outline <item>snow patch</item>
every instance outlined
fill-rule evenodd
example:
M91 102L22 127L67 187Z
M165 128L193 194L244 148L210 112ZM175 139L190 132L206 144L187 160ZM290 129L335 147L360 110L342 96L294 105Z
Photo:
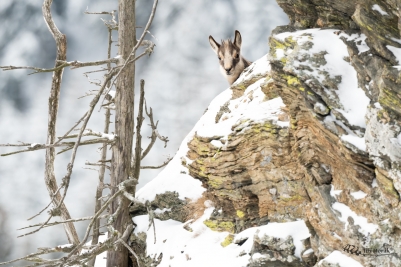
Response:
M349 223L348 222L348 217L352 217L355 225L359 225L361 229L358 229L358 231L366 236L368 233L373 234L378 228L377 224L368 223L367 218L358 215L347 206L343 203L335 202L332 206L333 208L341 213L340 220L345 223L344 229L346 230Z
M381 8L378 4L374 4L372 7L372 10L374 10L378 12L382 15L388 16L389 14Z
M216 232L209 229L203 222L209 218L215 207L209 207L205 211L203 216L197 220L189 224L171 220L161 221L155 218L156 240L154 244L154 234L152 228L148 231L148 215L138 216L132 219L137 226L134 231L135 235L141 232L147 233L147 255L151 257L157 257L163 252L163 257L159 267L165 267L172 266L176 267L199 266L223 266L240 267L247 266L251 257L253 259L265 257L264 255L256 253L250 256L253 245L253 240L256 235L262 237L265 235L284 239L290 235L293 238L295 247L295 256L300 257L300 253L304 248L302 244L302 240L308 238L310 234L303 220L285 223L270 223L266 225L247 229L242 232L235 235L233 242L224 248L221 244L229 234L228 232ZM187 224L192 230L192 233L182 227ZM234 242L246 240L241 246Z
M156 208L158 209L154 210L154 213L157 214L161 214L167 211L171 211L171 208L166 208L162 209Z
M396 58L397 61L400 65L401 63L401 48L398 48L393 46L387 45L386 47L391 51Z
M378 228L377 224L368 223L366 218L358 215L347 206L345 204L338 202L334 202L332 206L333 209L338 211L342 214L339 217L340 220L345 223L344 229L346 230L349 223L348 222L348 217L352 217L355 225L359 225L361 229L358 229L358 231L366 236L368 233L373 234ZM331 185L330 195L336 199L337 199L336 195L338 195L343 191L341 190L335 190L333 185ZM358 197L362 196L362 194L363 194L367 195L361 191L357 191L359 192L351 193L351 195L354 194Z
M285 239L288 235L292 236L295 248L296 247L294 255L299 258L301 257L301 252L304 248L302 242L305 238L311 237L309 231L304 221L299 219L298 221L282 223L270 223L264 226L256 227L249 228L238 234L237 235L234 242L236 241L243 240L247 238L251 238L255 235L257 235L261 238L265 235L273 237ZM247 245L252 245L251 243Z
M265 55L251 64L238 78L234 83L233 86L242 82L247 79L249 75L255 76L256 75L261 75L263 76L268 73L271 69L269 60L267 59L267 55Z
M331 185L330 195L335 198L339 195L341 194L342 190L335 190L333 185Z
M357 54L360 54L366 52L370 50L369 46L366 44L366 40L367 36L364 34L351 34L347 39L347 41L354 41L356 46L357 46L359 53Z
M357 261L336 250L337 251L334 251L325 258L320 261L318 265L320 266L324 262L330 263L333 264L337 264L341 267L362 267L364 266Z
M354 199L358 200L366 197L367 195L367 194L360 190L360 191L350 193Z
M364 128L367 126L364 118L370 101L363 90L358 86L357 73L350 63L343 59L349 57L347 47L340 38L343 37L356 42L360 53L368 51L369 49L365 42L366 36L354 34L350 36L344 33L337 35L338 30L333 30L310 29L294 32L286 32L273 36L282 41L289 37L296 41L301 46L307 43L313 43L312 47L308 50L304 52L312 57L316 54L324 52L324 57L327 64L319 66L312 66L311 76L317 78L322 85L326 78L321 72L326 72L330 74L330 78L334 78L341 75L341 81L338 85L338 90L330 90L326 89L326 94L331 95L335 92L343 108L336 110L342 114L348 121L351 124ZM294 72L298 73L304 70L297 70L296 66L302 63L294 60ZM326 45L330 42L330 46Z
M115 135L114 134L110 134L102 133L102 137L101 135L102 138L107 138L111 141L113 141L115 139Z
M75 245L71 244L65 244L63 245L58 245L57 247L61 249L65 248L69 248Z
M348 134L350 135L343 135L341 136L341 140L345 141L353 145L359 149L363 151L367 151L366 150L365 138L363 137L357 137L359 136Z

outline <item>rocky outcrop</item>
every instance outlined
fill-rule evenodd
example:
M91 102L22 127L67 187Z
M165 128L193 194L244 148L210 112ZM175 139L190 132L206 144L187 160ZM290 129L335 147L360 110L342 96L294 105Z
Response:
M291 25L278 27L269 39L270 53L251 66L232 86L230 96L219 96L218 107L209 109L188 138L180 159L186 179L195 179L201 182L205 191L202 198L210 200L202 221L212 231L229 233L222 243L222 249L228 245L240 246L249 239L252 245L237 256L251 255L246 266L337 266L401 266L401 207L400 203L401 183L401 69L401 58L401 14L398 10L399 3L391 0L342 1L316 0L276 0L290 18ZM256 233L243 239L237 237L251 229L277 223L293 222L302 219L309 231L309 237L302 239L302 253L296 252L291 235L278 242L275 234L271 232L262 237ZM180 193L174 196L179 204L173 213L171 208L159 220L173 219L183 222L191 217L190 198L179 201ZM152 198L154 208L165 209L169 207L157 196ZM262 62L269 62L270 68L261 68ZM131 210L138 215L141 207ZM196 221L201 215L192 217ZM192 228L186 223L187 230Z

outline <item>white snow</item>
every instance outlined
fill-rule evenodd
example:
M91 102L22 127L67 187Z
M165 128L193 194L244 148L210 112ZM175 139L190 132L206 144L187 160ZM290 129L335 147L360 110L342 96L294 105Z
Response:
M341 194L342 190L335 190L333 185L331 185L330 195L335 198L336 198L336 196Z
M163 213L167 211L171 211L171 208L168 208L160 209L159 208L155 210L154 211L155 214L159 214Z
M300 258L300 254L303 249L302 241L310 236L308 228L303 220L298 220L298 221L283 223L270 223L264 226L256 227L249 228L240 233L236 236L235 240L240 240L253 237L255 234L262 238L265 234L266 235L282 239L285 239L288 235L292 236L295 247L296 247L294 255ZM253 244L247 244L251 246Z
M210 143L214 146L219 148L223 147L223 145L221 141L217 140L212 140Z
M102 138L107 138L111 141L113 141L115 138L115 134L110 134L102 133L102 137L101 135Z
M260 58L251 64L247 69L247 71L244 71L240 76L234 83L233 85L239 84L245 80L246 80L249 75L255 76L256 75L263 75L263 76L269 72L271 68L270 67L270 63L267 58L267 55L264 55L264 56Z
M58 245L57 247L61 249L64 248L69 248L73 246L73 244L66 244L62 245Z
M202 128L197 131L197 134L204 137L208 137L219 136L227 138L228 135L232 133L232 129L233 125L237 125L241 122L246 122L240 124L243 126L247 126L256 123L262 123L266 121L270 121L282 127L288 127L289 122L284 122L278 121L278 115L282 113L280 108L285 106L280 97L271 100L265 101L265 95L261 90L260 85L266 80L263 78L247 88L243 97L230 101L229 109L231 110L231 113L225 113L217 124L214 121L215 114L212 119L204 123ZM252 92L252 101L247 95Z
M307 250L303 252L303 255L306 255L315 251L311 248L307 249Z
M368 223L367 218L358 215L347 206L343 203L335 202L332 206L333 208L341 213L340 220L345 223L344 229L346 230L349 223L348 222L348 217L352 217L355 225L359 225L361 229L358 229L358 231L366 236L368 233L372 234L378 229L377 225L372 223Z
M134 217L133 221L138 225L133 233L145 232L147 235L147 255L153 257L157 257L163 252L163 257L159 267L165 267L172 266L176 267L199 266L219 266L242 267L247 265L251 257L250 255L253 243L253 239L255 235L262 237L265 235L281 238L285 238L291 234L296 248L295 255L300 258L300 252L304 249L301 240L308 238L310 234L303 220L285 223L270 223L263 226L250 228L234 236L234 242L223 248L221 244L229 234L228 232L216 232L209 229L203 222L205 220L209 218L214 208L212 207L206 209L203 216L189 225L193 232L187 231L182 226L188 223L182 223L172 220L162 221L155 219L156 231L156 244L154 244L154 234L152 228L148 231L148 215ZM235 244L235 241L239 241L247 239L241 246ZM264 256L256 253L251 256L254 259Z
M369 46L366 44L366 40L367 36L364 34L351 34L347 39L347 41L354 41L359 51L358 55L359 54L366 52L370 50ZM340 36L344 36L343 34Z
M350 193L354 199L358 200L366 197L367 195L367 194L360 190L359 191Z
M285 55L284 50L282 49L276 49L276 57L278 60L282 59Z
M372 10L378 11L381 15L386 15L386 16L390 15L379 6L380 5L375 4L372 6Z
M143 202L147 200L152 201L156 196L156 194L162 194L168 191L172 192L176 192L179 194L179 198L183 200L187 198L194 200L200 198L202 194L205 190L202 186L200 180L195 179L187 174L189 170L181 164L181 159L186 153L188 149L186 142L187 139L185 139L181 146L179 150L170 163L166 166L164 170L159 173L156 177L143 187L136 193L137 198Z
M111 90L111 91L108 92L108 96L109 94L112 98L113 100L115 97L116 91Z
M387 45L386 47L391 51L396 58L397 61L400 65L401 63L401 48L398 48L393 46Z
M372 184L372 188L377 187L378 187L377 179L375 179L377 178L373 179Z
M343 239L337 234L338 233L333 232L333 236L338 239L341 240Z
M375 102L374 105L376 108L381 109L382 109L382 108L379 102Z
M107 251L104 252L96 256L95 266L93 267L104 267L106 266L107 258ZM100 243L104 242L107 238L107 233L104 234L99 236L98 242ZM88 241L86 244L87 247L91 246L91 242L93 241ZM88 250L87 249L83 249L81 253L82 254L88 252Z
M390 39L400 44L401 44L401 39L395 38L394 37L390 37Z
M332 95L333 91L337 94L339 100L343 108L336 110L342 114L348 121L351 124L365 128L366 125L364 117L366 113L368 105L370 101L363 90L358 85L357 74L354 68L342 58L349 57L347 47L340 38L344 37L350 40L361 41L361 43L358 47L360 53L367 51L368 48L365 42L366 36L348 35L344 33L337 35L334 33L339 30L330 30L310 29L300 31L283 33L273 36L282 41L291 36L300 46L308 42L312 42L313 46L306 53L312 56L317 53L326 52L324 57L328 64L317 67L309 65L312 69L311 76L317 78L322 84L326 77L319 72L324 71L329 73L331 78L337 76L341 76L341 82L338 86L338 90L333 90L331 92L326 89L327 95ZM294 67L302 63L294 61ZM302 70L293 70L299 72Z
M344 229L346 230L349 223L348 222L348 217L352 217L355 225L359 225L361 229L358 229L358 231L366 236L368 233L373 234L378 228L377 224L368 223L366 218L358 215L347 206L345 204L338 202L334 202L332 206L333 209L338 211L342 214L339 217L340 220L345 223ZM335 190L333 185L331 185L330 195L337 199L336 196L340 194L343 190ZM361 191L357 191L359 192L355 192L357 197L361 196L363 192Z
M365 138L363 137L359 137L355 135L347 134L349 135L343 135L342 134L341 139L353 145L359 149L363 151L367 151L366 150Z
M337 251L334 251L325 258L320 261L318 265L322 265L323 261L333 264L339 264L340 267L364 267L359 262L347 256L339 251L335 250Z
M259 253L256 253L252 255L252 259L257 260L255 259L264 258L264 256L263 255Z

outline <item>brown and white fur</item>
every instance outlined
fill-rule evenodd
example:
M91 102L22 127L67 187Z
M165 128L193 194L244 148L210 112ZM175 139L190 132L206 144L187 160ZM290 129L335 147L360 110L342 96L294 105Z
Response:
M236 30L235 33L234 43L230 39L226 40L222 40L221 44L217 43L212 36L209 36L209 41L212 48L214 50L218 57L220 65L220 70L224 77L226 78L230 85L234 83L238 78L245 68L246 68L252 63L241 56L241 46L242 40L240 32Z

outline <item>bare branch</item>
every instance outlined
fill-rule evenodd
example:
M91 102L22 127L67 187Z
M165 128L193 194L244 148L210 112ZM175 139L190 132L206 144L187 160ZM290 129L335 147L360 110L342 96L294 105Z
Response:
M74 149L73 150L72 156L69 164L67 168L67 174L63 179L63 183L61 187L64 187L64 193L62 198L57 191L53 196L57 196L58 206L53 210L58 210L62 207L64 199L65 198L69 183L69 179L72 173L73 163L75 159L75 154L79 145L98 143L96 140L105 139L102 141L110 142L109 138L104 138L88 140L81 142L79 141L82 136L83 132L92 113L95 106L99 100L100 96L104 89L107 83L113 76L114 71L112 71L107 77L103 84L102 88L99 92L97 96L92 100L89 111L86 113L83 125L78 136L78 140L75 142L71 142L69 147L63 151L65 151L70 149ZM50 220L54 215L51 213L48 219L37 229L33 231L20 236L21 237L29 235L37 232L43 228ZM54 149L54 145L44 145L49 147ZM65 225L71 224L71 221L64 224ZM66 142L57 145L69 144ZM66 221L72 218L64 218Z
M141 146L142 140L141 131L142 123L144 119L143 115L144 99L144 93L145 95L144 89L145 81L142 79L140 82L140 97L138 111L136 130L136 140L135 147L134 162L132 170L132 175L135 179L139 179L140 170L141 156Z
M111 169L111 167L103 163L94 163L86 162L85 165L92 166L98 166L106 168L109 170Z
M56 126L60 93L61 84L63 72L62 62L66 61L67 45L67 41L66 36L59 31L52 18L51 9L52 0L44 0L42 7L42 12L46 23L56 43L57 51L55 66L55 68L61 67L53 73L52 83L49 101L49 112L47 140L46 144L54 144L56 135ZM49 194L53 200L55 205L60 209L62 217L65 220L72 219L66 207L61 198L61 194L59 192L55 194L58 188L54 170L55 152L54 146L46 149L45 172L45 181ZM73 223L68 223L63 225L70 244L71 243L75 244L79 243L79 238Z
M149 220L149 222L148 231L153 224L154 238L154 244L156 244L156 233L154 220L155 216L154 212L151 208L150 202L148 201L146 201L145 205L148 212Z
M148 146L143 152L141 158L141 160L145 158L146 156L150 151L157 139L157 136L153 130L152 133L151 137L148 137L152 140L151 141Z
M136 258L137 264L138 267L141 267L139 260L139 257L138 256L126 242L121 238L119 238L119 242L123 244L131 253Z
M96 190L96 194L95 199L96 199L95 206L95 215L101 207L102 205L101 201L103 189L104 189L104 179L107 159L107 144L103 144L102 151L101 159L98 161L102 163L102 164L99 169L99 182ZM95 245L98 243L100 234L99 230L100 228L100 217L94 221L92 242L93 243L90 244ZM104 133L108 134L110 122L110 114L111 116L110 110L106 110L105 116L105 120ZM94 257L90 262L89 266L93 266L95 265L96 257ZM110 167L106 167L109 169L110 171Z
M149 112L148 111L147 106L145 100L145 111L147 115L150 120L151 124L150 125L152 128L152 134L150 138L151 138L151 141L148 146L143 152L141 158L142 159L144 159L148 153L149 153L157 139L157 135L155 131L156 128L157 130L157 122L155 126L153 119L153 113L151 108Z
M160 135L157 130L158 120L155 125L155 122L154 124L153 113L151 106L148 113L146 103L145 101L145 109L146 113L149 118L151 123L150 125L152 129L154 134L162 141L165 143L165 147L167 146L168 138Z
M144 169L158 169L166 166L172 159L172 157L169 157L162 165L158 166L142 166L139 168Z
M111 12L104 11L100 12L93 12L85 11L84 14L89 14L102 15L104 14L113 16L115 11L117 10L114 10Z
M59 252L68 253L72 251L72 250L75 246L73 245L69 245L71 246L58 246L54 248L40 248L38 249L42 252L32 253L26 256L16 259L6 262L4 262L0 263L0 265L3 265L16 262L22 260L31 260L35 257L41 255L52 253L61 253Z
M106 68L100 68L102 69L91 71L85 72L83 73L86 77L87 74L101 72L106 71L110 71Z
M134 47L133 48L130 54L126 60L125 58L125 62L124 64L117 74L112 84L114 84L116 80L125 67L133 61L130 61L131 56L135 55L136 50L138 49L144 39L144 38L147 33L149 28L152 23L156 10L158 2L158 0L154 0L154 2L150 16L148 21L141 36Z
M49 204L38 213L35 215L27 219L28 221L33 219L34 218L38 216L50 206L53 202L55 197L59 192L63 186L62 184L61 186L59 186L55 193L53 195L50 202L49 203Z
M94 131L90 129L85 129L85 130L82 135L83 136L95 136L103 138L107 138L111 141L113 141L115 136L107 133ZM78 133L77 135L73 135L63 136L64 140L65 139L75 138L78 137Z
M18 144L0 144L0 146L15 146L19 147L26 146L27 148L25 149L12 152L3 154L0 154L0 156L7 156L20 153L33 151L45 149L59 147L67 147L56 154L60 154L64 152L72 149L76 143L77 142L62 142L60 143L51 145L47 144L26 143ZM106 137L102 138L99 138L87 140L85 140L79 143L78 146L89 145L93 144L106 143L112 143L113 141Z
M61 141L72 132L75 128L76 127L84 120L88 113L86 112L76 123L71 129L70 127L70 130L61 137L58 137L59 140L55 142L55 144L59 143Z
M65 68L70 66L72 70L73 69L79 68L83 67L96 66L112 63L118 64L119 58L117 57L115 58L110 58L105 60L90 62L71 61L69 62L61 60L57 60L58 65L56 67L49 69L35 67L27 66L0 66L0 68L4 71L20 69L34 70L35 71L29 74L30 75L38 73L52 72L59 71Z
M93 217L88 226L84 237L80 243L74 248L67 257L67 259L79 251L86 242L89 236L91 228L95 223L95 222L101 214L108 206L113 200L123 193L124 190L123 189L119 189L115 194L108 199Z
M56 221L49 223L46 224L42 227L48 227L60 224L72 222L76 222L89 220L93 219L93 216L87 216L89 217L84 217L75 219L71 219L63 221ZM26 229L43 225L45 223L40 223L38 224L30 225L22 228L16 229L18 230L22 230ZM98 217L100 218L98 219L102 219L108 217L108 215L103 215Z
M50 221L53 216L52 214L51 214L46 221L41 224L40 224L39 228L35 229L35 230L22 235L17 236L18 238L30 235L35 233L39 231L43 228L44 228L46 224Z

